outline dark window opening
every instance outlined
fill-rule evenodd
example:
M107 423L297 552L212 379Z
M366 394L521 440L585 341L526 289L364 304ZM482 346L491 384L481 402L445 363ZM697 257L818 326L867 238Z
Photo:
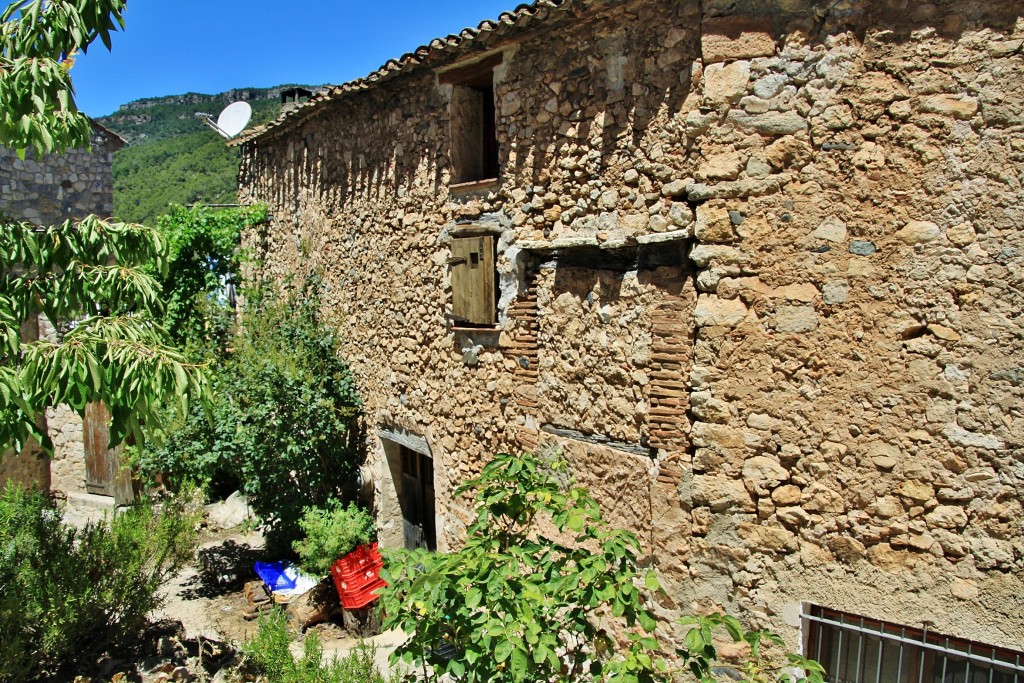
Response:
M469 183L498 178L499 173L499 153L496 126L496 112L493 74L495 66L501 63L501 55L498 54L471 65L442 74L439 78L440 82L454 85L450 109L452 142L451 151L454 184Z
M807 656L823 664L829 683L1014 683L1024 679L1024 654L966 639L943 635L923 629L899 625L815 606L804 617Z
M404 542L407 549L423 548L432 551L436 551L435 509L434 502L433 462L430 457L401 445L402 478L400 502L402 510L404 530Z

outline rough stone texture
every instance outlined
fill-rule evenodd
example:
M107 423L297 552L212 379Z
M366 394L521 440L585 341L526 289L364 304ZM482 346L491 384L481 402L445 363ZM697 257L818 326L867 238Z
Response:
M729 609L796 642L797 632L781 615L803 601L909 625L929 620L936 631L1018 648L1024 645L1024 544L1022 537L1024 418L1022 300L1024 121L1024 25L1018 4L1002 0L898 8L882 2L810 3L795 0L762 11L745 3L709 6L664 0L632 0L593 6L575 19L552 15L550 31L508 47L495 75L501 176L497 185L471 193L450 191L448 86L438 86L428 65L382 82L245 145L241 178L241 199L268 202L275 219L247 242L264 261L261 276L322 270L328 285L323 307L342 324L344 347L367 405L368 426L397 425L419 434L432 445L442 548L457 545L467 511L449 492L496 451L530 447L552 421L581 433L571 448L575 472L612 472L609 458L632 464L629 488L618 475L585 477L598 498L618 510L652 510L651 517L615 513L651 544L652 561L666 588L658 610ZM456 225L486 223L499 231L500 332L508 347L450 328L449 236ZM602 266L613 245L665 234L668 225L684 226L691 266ZM652 467L640 467L632 454L586 443L595 436L651 447ZM705 89L739 63L724 89ZM476 345L478 363L466 366L462 349ZM534 289L527 273L542 264ZM665 397L657 413L647 398Z
M19 159L14 151L0 147L0 216L41 225L51 225L92 214L107 218L111 216L113 209L112 155L124 144L122 140L96 124L93 132L91 152L81 149L70 150L62 155L47 155L38 160L33 150L27 150L25 159ZM0 467L0 487L9 481L34 484L57 491L86 491L81 419L72 411L61 407L46 412L46 425L55 448L51 459L33 446L19 457L4 453ZM48 326L44 318L42 325L44 335ZM33 329L32 336L40 333L40 329Z

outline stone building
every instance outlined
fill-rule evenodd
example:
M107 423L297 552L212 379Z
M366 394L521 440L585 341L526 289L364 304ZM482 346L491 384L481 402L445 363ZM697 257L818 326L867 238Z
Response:
M663 614L724 608L820 657L838 679L863 665L869 681L894 679L897 665L987 671L979 657L1014 657L979 644L1024 648L1024 318L1024 9L1011 0L908 2L784 0L541 0L395 59L370 76L332 89L242 137L241 200L269 204L273 220L248 238L262 278L316 272L325 280L322 306L338 326L364 401L382 542L452 549L465 529L467 510L451 491L495 453L558 445L614 523L637 531L667 591L654 598Z
M50 154L38 159L33 150L28 150L24 159L19 159L14 151L0 147L0 216L39 225L52 225L93 214L108 218L113 212L113 153L124 146L124 139L93 121L92 150L72 149L63 154ZM47 413L47 426L55 448L52 459L33 449L17 458L8 452L0 461L0 486L11 480L63 492L90 492L112 494L112 482L122 476L116 458L111 458L103 438L105 427L101 408L90 409L90 413L97 412L96 425L84 436L82 419L67 407L60 407ZM44 319L38 324L26 325L22 333L29 339L47 333L48 322Z

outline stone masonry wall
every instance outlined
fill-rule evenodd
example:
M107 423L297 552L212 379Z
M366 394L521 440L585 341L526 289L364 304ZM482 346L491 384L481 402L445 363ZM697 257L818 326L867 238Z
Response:
M92 214L110 218L113 211L112 153L123 145L122 141L100 128L94 128L91 150L73 149L62 155L47 155L37 160L34 150L28 150L24 159L19 159L14 151L0 147L0 215L16 220L43 225L51 225ZM47 412L47 427L54 445L52 460L32 448L32 455L23 453L21 457L4 456L0 479L0 485L7 481L18 481L27 485L33 483L59 491L85 491L85 465L81 418L71 410L61 407Z
M383 424L426 438L433 455L441 548L457 545L467 511L449 492L494 453L554 439L615 520L639 532L668 591L656 600L664 613L725 607L796 642L800 603L807 602L1015 648L1024 647L1024 346L1022 278L1024 199L1024 20L1015 2L847 3L633 1L574 3L514 43L506 41L494 81L502 179L473 193L450 191L448 100L452 90L423 68L325 105L314 117L246 144L241 175L241 200L269 203L273 222L248 242L264 260L254 275L320 272L327 283L323 306L339 325L366 407L370 435ZM491 334L451 329L449 239L468 223L499 234L499 274L504 285L501 329ZM687 262L646 267L642 256L618 271L582 263L578 254L671 249L686 249ZM370 450L381 467L380 444L371 436Z

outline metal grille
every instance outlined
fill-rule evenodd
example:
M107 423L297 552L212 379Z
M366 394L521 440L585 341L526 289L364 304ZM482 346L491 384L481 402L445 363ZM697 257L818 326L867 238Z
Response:
M808 655L824 665L831 683L1024 683L1024 654L964 639L946 636L915 628L898 625L815 606L803 615Z

